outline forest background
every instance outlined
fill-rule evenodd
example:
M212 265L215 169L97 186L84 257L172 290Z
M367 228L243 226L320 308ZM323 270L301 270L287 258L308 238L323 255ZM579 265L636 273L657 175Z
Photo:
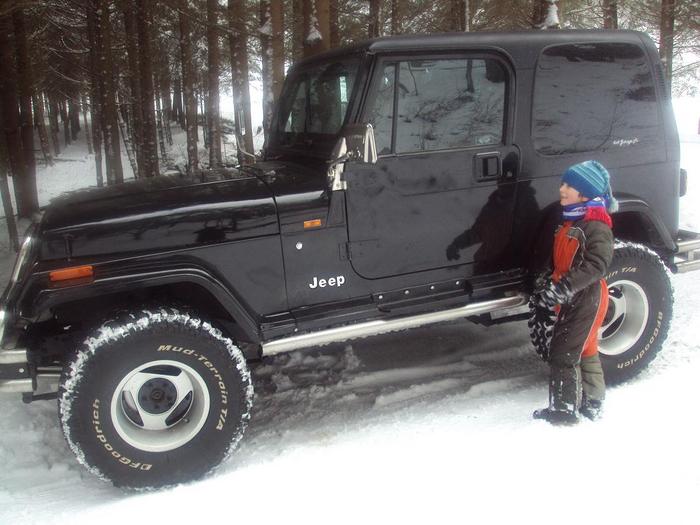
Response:
M18 246L14 216L29 217L39 211L36 177L37 162L51 166L82 131L95 161L95 185L115 184L124 181L123 150L136 179L182 170L197 177L201 170L221 168L232 161L222 154L222 142L233 136L234 163L255 162L255 152L263 141L287 68L297 60L333 48L384 35L469 31L554 30L565 28L631 29L645 31L657 42L673 96L696 96L700 87L700 2L689 0L191 0L0 0L0 191L13 247ZM174 163L172 129L180 125L186 137L186 150L181 167ZM229 92L233 101L232 119L221 119L220 94ZM260 108L251 103L251 86L261 86ZM261 115L262 124L254 128L253 115Z

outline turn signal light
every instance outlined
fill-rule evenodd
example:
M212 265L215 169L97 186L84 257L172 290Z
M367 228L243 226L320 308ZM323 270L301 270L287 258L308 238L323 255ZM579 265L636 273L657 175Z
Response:
M312 220L304 221L304 229L319 227L323 224L322 223L321 219L316 219Z
M65 281L89 277L93 277L93 267L89 264L84 266L70 267L50 272L49 277L51 282Z

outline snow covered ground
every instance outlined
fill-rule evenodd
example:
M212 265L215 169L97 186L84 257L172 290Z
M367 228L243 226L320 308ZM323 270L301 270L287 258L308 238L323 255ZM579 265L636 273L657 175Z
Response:
M662 353L640 377L621 387L609 389L604 420L571 428L555 428L531 418L531 411L546 403L546 366L532 353L523 323L484 328L467 322L452 323L281 356L264 361L253 370L257 394L254 418L237 453L210 479L144 495L125 493L90 476L73 458L58 428L55 401L22 404L15 396L0 399L0 524L49 523L141 523L153 518L162 523L220 522L291 523L590 523L647 523L696 524L700 519L700 422L696 403L700 361L697 325L700 306L700 272L674 276L675 310L671 332ZM683 142L683 163L690 173L689 195L682 199L681 225L700 231L700 138L697 134L700 99L678 101L677 113ZM40 198L92 181L92 166L88 159L69 170L39 170ZM13 259L4 240L0 271L6 277ZM64 154L83 158L78 150Z

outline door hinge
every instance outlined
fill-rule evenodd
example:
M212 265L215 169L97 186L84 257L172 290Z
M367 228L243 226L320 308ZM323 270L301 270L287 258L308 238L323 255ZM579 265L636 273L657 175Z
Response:
M350 244L351 243L347 242L339 245L339 250L340 260L351 260L351 249Z

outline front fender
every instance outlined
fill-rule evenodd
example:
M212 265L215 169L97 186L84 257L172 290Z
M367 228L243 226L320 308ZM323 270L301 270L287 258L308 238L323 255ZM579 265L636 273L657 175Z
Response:
M22 319L31 323L43 320L52 309L62 304L97 297L171 284L190 283L200 287L210 293L238 324L251 342L260 341L259 329L253 313L246 308L243 301L232 292L218 279L202 268L192 266L155 270L146 270L134 273L117 273L101 272L92 282L56 287L48 286L48 279L42 279L42 274L36 274L34 279L19 302Z

